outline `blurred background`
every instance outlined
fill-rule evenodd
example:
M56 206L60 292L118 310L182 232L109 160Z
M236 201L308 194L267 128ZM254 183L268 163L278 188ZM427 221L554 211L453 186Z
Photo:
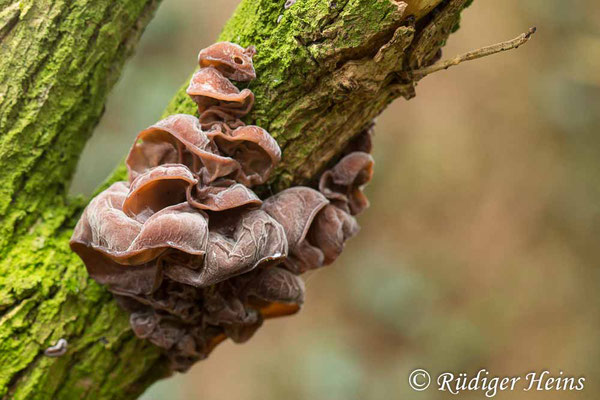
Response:
M599 280L600 244L600 5L599 1L520 0L491 1L477 0L463 15L461 29L451 37L444 51L445 57L514 37L534 24L540 29L532 41L522 48L440 72L420 82L415 100L396 102L377 119L375 144L376 176L367 191L372 207L360 217L363 232L349 243L342 257L333 265L306 276L307 300L303 311L294 317L268 321L246 345L224 343L206 360L185 373L154 384L143 396L143 400L218 399L281 399L368 400L452 398L432 389L416 394L407 385L409 371L424 367L434 376L443 371L475 373L484 367L494 375L521 375L546 369L552 373L587 377L583 393L517 391L498 394L499 399L600 399ZM112 95L101 123L87 147L73 185L73 193L90 194L124 156L137 132L156 121L172 95L188 78L195 65L197 51L213 42L238 1L164 1ZM483 399L482 392L462 393L460 399Z

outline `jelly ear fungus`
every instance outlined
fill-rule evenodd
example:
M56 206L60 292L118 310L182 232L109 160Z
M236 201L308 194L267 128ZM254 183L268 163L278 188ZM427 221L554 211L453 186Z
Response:
M354 216L369 206L362 189L372 176L373 160L365 150L370 151L370 135L364 134L350 144L343 157L333 168L323 173L317 189L301 186L289 188L262 201L251 188L266 183L281 158L281 149L267 130L242 122L254 103L254 94L248 89L239 90L232 81L247 82L256 77L253 65L254 46L244 48L233 43L219 42L201 51L198 58L200 69L193 76L187 91L198 106L198 117L184 114L171 115L139 133L127 157L128 181L115 183L92 200L83 212L70 241L71 247L82 259L91 277L111 291L123 309L130 313L130 324L136 335L164 349L173 370L184 371L197 361L206 358L217 345L228 338L236 342L247 341L266 319L295 314L304 303L304 285L298 274L332 263L342 251L345 241L357 233L359 228Z

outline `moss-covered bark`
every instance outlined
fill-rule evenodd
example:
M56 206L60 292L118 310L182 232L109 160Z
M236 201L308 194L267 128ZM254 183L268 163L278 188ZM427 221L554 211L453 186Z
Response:
M86 398L101 399L131 399L165 372L159 351L133 337L125 315L118 310L108 293L88 279L80 260L69 251L67 242L74 222L84 202L66 199L66 188L78 155L90 131L100 115L106 93L157 2L149 0L105 1L0 1L0 133L0 179L0 323L0 397L14 399ZM360 131L396 97L413 97L414 83L399 80L397 72L431 63L458 21L460 12L468 0L414 0L409 6L419 19L406 18L401 12L401 3L393 0L301 0L285 11L284 1L244 0L223 31L221 39L257 47L256 65L258 78L250 84L257 102L248 120L269 129L283 149L283 160L265 192L308 181L333 160L345 143ZM181 89L165 111L194 113L194 106ZM47 358L42 351L62 338L69 340L68 352L60 358ZM110 180L122 178L123 167Z
M146 375L157 353L151 350L149 358L142 357L148 346L129 335L126 322L105 292L88 281L76 257L70 254L67 244L72 218L82 204L70 204L66 197L66 191L80 152L102 112L108 91L117 80L125 58L130 54L158 4L158 0L124 0L119 2L106 0L0 0L0 307L0 397L14 399L58 398L103 397L100 393L111 392L109 397L122 396L126 391L136 395L145 385L138 378ZM43 356L43 350L62 337L70 341L68 357L53 359ZM103 380L116 382L116 388L100 384ZM127 354L142 356L140 361Z

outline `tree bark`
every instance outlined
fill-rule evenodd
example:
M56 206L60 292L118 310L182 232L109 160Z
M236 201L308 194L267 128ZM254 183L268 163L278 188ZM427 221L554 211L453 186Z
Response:
M149 384L168 373L159 350L133 336L125 314L119 310L107 292L89 279L80 260L67 247L72 228L85 202L66 198L66 189L80 151L100 115L107 92L159 0L129 0L116 3L102 0L15 2L0 0L0 42L2 53L11 55L0 59L0 194L0 343L0 397L14 399L124 399L137 397ZM449 34L458 26L460 13L470 0L411 0L408 9L416 18L407 17L401 2L392 0L301 0L286 10L281 0L243 0L219 39L258 47L255 62L258 78L249 85L256 95L256 104L246 122L263 126L278 140L283 152L283 160L268 185L258 191L266 195L294 184L310 184L318 173L335 160L340 150L396 97L414 97L415 82L401 80L399 72L422 67L436 60ZM175 96L164 114L195 113L195 106L181 89ZM63 337L69 342L67 352L59 358L46 357L43 351ZM121 166L108 181L123 179L125 169Z
M118 78L123 62L130 54L158 5L159 0L32 0L28 1L0 0L0 223L0 376L0 397L7 399L123 398L125 393L137 394L151 381L143 382L139 378L151 379L150 369L157 354L141 341L135 341L127 333L127 323L102 289L88 281L78 259L69 253L69 228L82 205L82 200L70 201L65 195L80 152L102 113L107 94ZM60 337L70 341L66 357L50 358L43 356L44 349L55 344ZM126 354L136 354L143 359L141 363Z

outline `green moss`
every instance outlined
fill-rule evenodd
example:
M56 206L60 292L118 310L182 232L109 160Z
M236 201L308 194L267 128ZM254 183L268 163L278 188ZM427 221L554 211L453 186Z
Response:
M41 216L38 210L44 209L41 200L62 196L76 165L78 155L102 112L107 93L118 77L119 70L126 56L130 54L144 24L136 25L137 20L147 21L158 3L153 0L132 0L116 3L105 1L92 2L85 0L71 2L46 0L21 4L19 21L1 42L2 52L12 56L0 58L0 85L3 94L0 99L0 160L11 167L0 169L0 239L0 251L7 248L13 237L21 234Z
M79 0L70 2L42 0L17 3L19 7L7 6L15 24L5 29L0 27L3 38L0 44L1 52L12 56L0 58L0 160L5 167L0 170L0 274L0 381L0 397L15 399L56 398L80 398L75 388L101 387L104 376L120 362L119 354L108 351L102 336L112 346L136 349L144 360L132 375L124 374L115 380L130 385L145 373L154 376L149 365L159 357L159 351L133 338L125 316L118 311L107 292L89 279L81 262L68 248L71 227L84 202L80 199L66 200L66 189L81 150L101 114L108 91L116 80L125 59L130 53L158 3L154 0L130 0L119 2ZM61 337L70 341L67 356L55 359L43 356L43 350L55 343ZM109 397L116 398L130 389L119 387ZM95 354L102 354L103 363L94 363ZM64 389L64 396L55 396Z
M39 224L25 237L17 243L9 254L0 264L0 290L2 294L3 314L0 326L0 363L4 366L0 371L0 396L5 396L10 387L15 388L10 394L10 399L55 398L119 398L137 386L137 393L145 388L136 385L136 381L146 375L155 376L156 362L160 357L159 351L151 345L134 338L129 328L127 318L111 299L109 293L89 279L81 262L68 248L69 231L62 229L58 223L54 232L48 232L49 225ZM61 358L53 359L43 356L43 350L57 342L61 338L67 338L69 345L68 354ZM116 369L132 368L114 376L111 385L105 387L106 376ZM41 237L45 237L43 246L32 253L32 244ZM17 371L24 371L17 385L10 385ZM86 394L88 390L105 392L103 396ZM125 363L123 355L128 352L135 354Z

